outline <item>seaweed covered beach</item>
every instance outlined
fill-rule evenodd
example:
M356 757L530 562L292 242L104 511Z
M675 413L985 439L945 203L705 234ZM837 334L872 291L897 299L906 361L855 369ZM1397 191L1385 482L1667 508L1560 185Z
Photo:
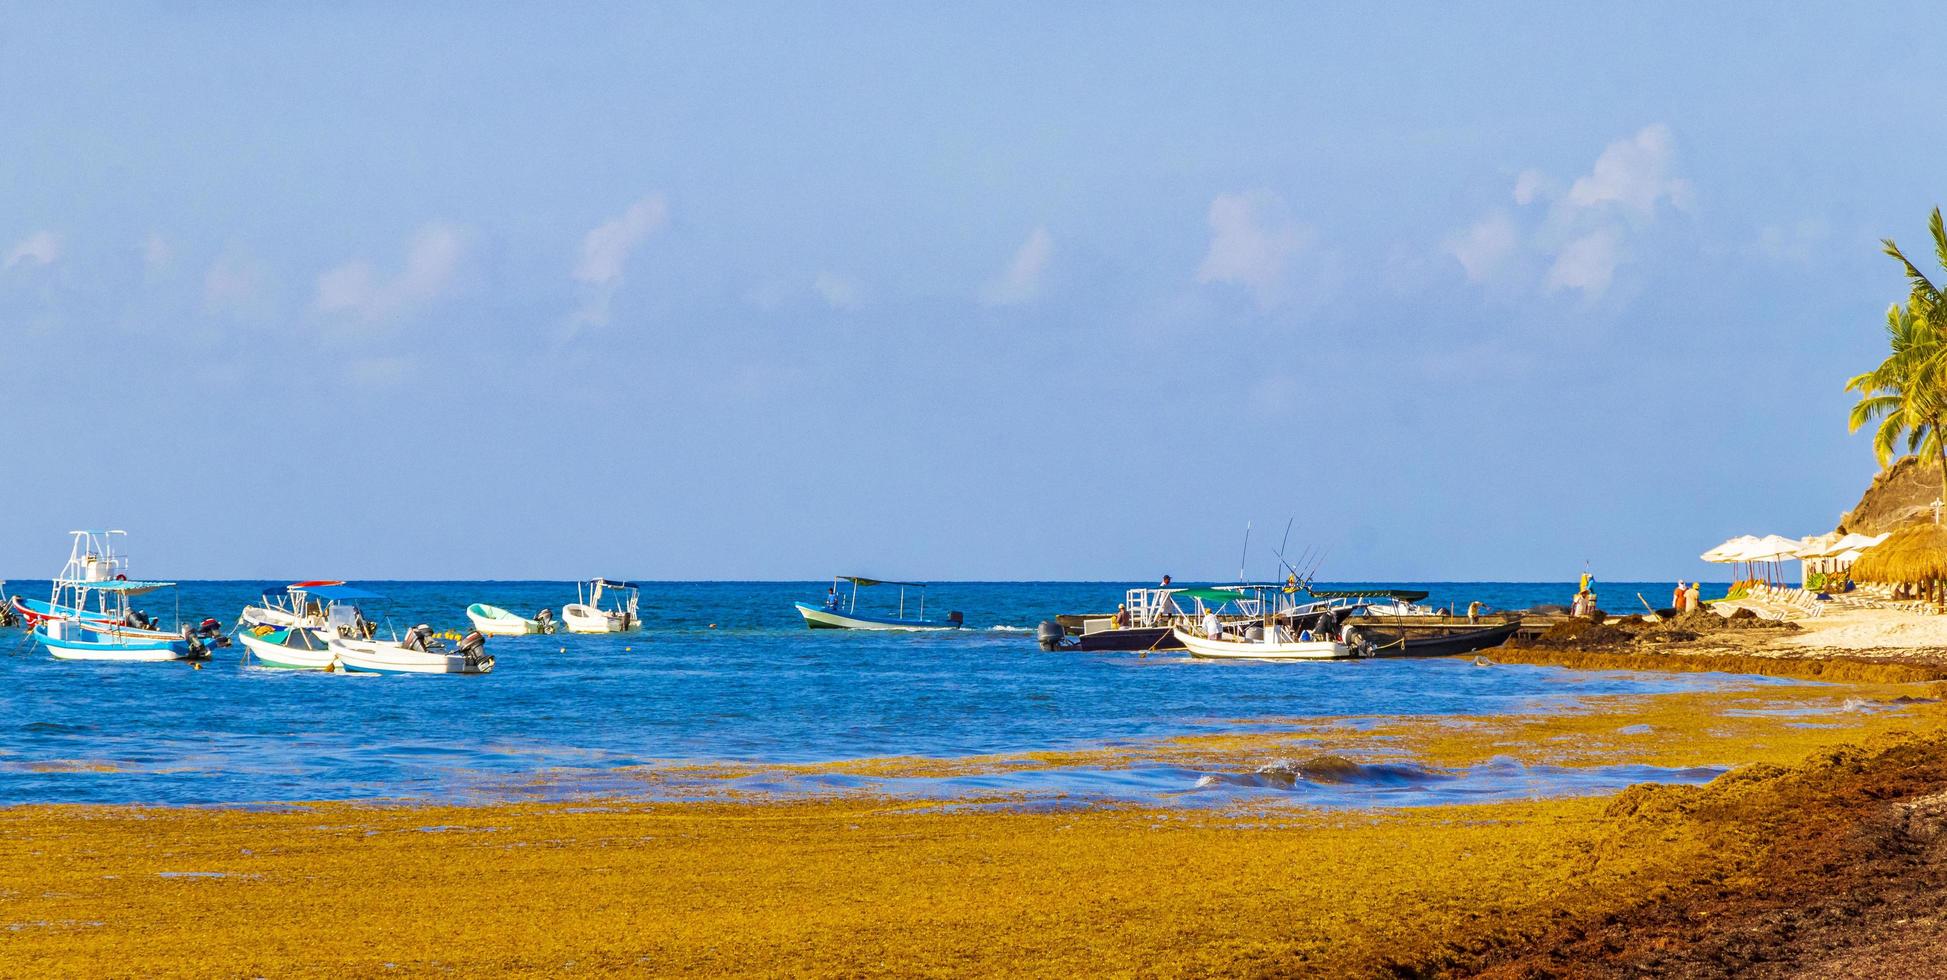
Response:
M1697 690L1600 695L1570 705L1473 715L1258 719L1261 725L1082 749L951 758L894 757L768 768L764 781L817 780L826 792L770 792L742 765L632 771L642 785L607 798L473 805L326 802L238 807L18 806L0 812L0 972L43 975L425 975L562 974L1333 976L1919 975L1939 967L1947 861L1947 689L1903 666L1859 661L1846 681L1782 679ZM1543 780L1523 799L1333 805L1334 786L1388 766L1451 774L1490 767L1589 773L1634 765L1700 771L1693 783L1558 792ZM1176 769L1284 787L1200 804L1173 796L1130 801L1022 790L998 775L1077 769ZM903 793L904 780L956 779L951 793ZM687 799L655 799L674 780Z

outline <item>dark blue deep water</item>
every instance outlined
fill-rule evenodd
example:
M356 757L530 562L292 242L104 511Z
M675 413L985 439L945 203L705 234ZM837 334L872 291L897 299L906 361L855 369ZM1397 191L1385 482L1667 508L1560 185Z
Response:
M877 634L806 630L790 603L821 598L827 583L644 583L645 632L630 635L494 638L497 667L487 676L353 676L243 668L238 645L197 670L181 663L105 664L57 662L15 630L0 632L0 802L111 802L205 804L360 798L473 801L523 796L551 782L595 787L620 767L676 762L794 763L893 755L953 756L1109 745L1299 717L1543 711L1589 695L1670 691L1762 681L1718 675L1648 675L1509 666L1481 669L1464 660L1273 664L1197 662L1183 657L1044 653L1035 646L1033 626L1056 613L1113 609L1126 585L1074 583L944 583L931 589L928 611L962 610L970 629L948 634ZM364 605L401 628L419 622L464 630L466 604L485 601L525 614L575 601L571 582L359 582L389 599ZM1567 601L1569 585L1432 584L1433 602L1482 600L1498 608ZM179 589L182 616L232 621L265 583L198 582ZM1092 792L1123 777L1100 773L1055 774L1021 789ZM1130 773L1133 796L1197 780L1197 773ZM147 598L147 611L173 621L176 601L167 592ZM1651 593L1670 585L1607 584L1607 594ZM45 582L14 581L10 591L45 596Z

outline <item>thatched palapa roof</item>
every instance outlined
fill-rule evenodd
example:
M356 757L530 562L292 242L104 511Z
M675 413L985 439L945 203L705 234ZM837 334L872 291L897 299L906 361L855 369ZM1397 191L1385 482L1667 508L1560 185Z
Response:
M1947 579L1947 527L1927 523L1907 527L1893 533L1886 540L1865 550L1851 567L1851 577L1856 580L1895 583L1908 583Z

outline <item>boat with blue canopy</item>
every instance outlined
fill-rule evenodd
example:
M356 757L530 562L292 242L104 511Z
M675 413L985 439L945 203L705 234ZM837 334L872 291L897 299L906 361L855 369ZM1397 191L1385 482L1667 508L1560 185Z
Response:
M794 605L810 629L841 629L891 631L942 631L963 628L964 618L959 611L949 612L944 620L925 619L925 598L927 586L923 583L882 580L859 576L836 576L823 606L798 601ZM889 617L857 612L859 589L878 586L898 587L899 596L895 614ZM917 592L915 618L907 618L907 593L909 589ZM849 598L840 591L841 584L850 584Z
M341 580L310 580L281 586L268 586L262 592L262 603L243 608L240 618L244 626L282 628L297 626L321 630L327 628L331 605L350 604L360 600L379 600L384 596L348 584Z
M345 668L329 642L334 635L369 640L376 630L356 603L362 600L380 600L384 596L337 580L314 580L265 588L263 605L244 608L238 639L245 647L248 659L268 668L329 671Z
M126 572L127 558L114 552L113 540L127 532L116 530L73 530L70 558L53 582L48 603L16 600L16 608L24 610L34 624L33 636L59 660L157 661L205 658L212 647L228 645L216 620L205 620L193 629L179 621L177 630L164 630L152 617L130 606L131 597L173 587L176 583L130 579Z

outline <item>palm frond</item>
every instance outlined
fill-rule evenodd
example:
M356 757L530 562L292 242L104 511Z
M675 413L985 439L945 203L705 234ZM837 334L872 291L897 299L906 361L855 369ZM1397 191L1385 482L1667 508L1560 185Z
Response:
M1935 246L1937 261L1943 268L1947 268L1947 225L1943 224L1942 211L1937 205L1931 212L1929 223L1929 230Z
M1866 424L1898 410L1900 406L1900 398L1893 395L1882 395L1865 398L1853 406L1849 415L1848 432L1854 432Z

